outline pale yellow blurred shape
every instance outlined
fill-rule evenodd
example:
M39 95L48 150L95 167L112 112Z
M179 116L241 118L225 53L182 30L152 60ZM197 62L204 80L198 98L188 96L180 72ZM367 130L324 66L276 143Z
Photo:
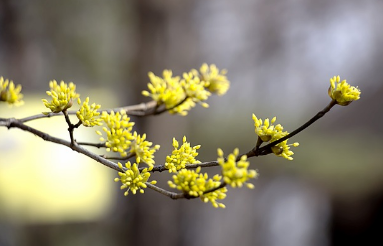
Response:
M71 150L68 147L47 142L31 133L14 128L9 130L4 127L0 127L0 219L4 219L19 222L37 222L48 223L75 221L86 221L98 219L107 213L118 190L113 180L117 176L116 172L91 159ZM46 110L40 98L25 96L25 106L9 108L4 104L0 104L0 117L23 117L37 114ZM57 137L69 139L66 122L63 117L58 116L50 119L42 119L31 122L27 124ZM95 128L87 128L81 127L75 131L75 138L81 141L97 142L98 137L95 133ZM100 154L104 151L90 148ZM72 122L76 123L78 119L74 117ZM72 108L78 109L77 103Z

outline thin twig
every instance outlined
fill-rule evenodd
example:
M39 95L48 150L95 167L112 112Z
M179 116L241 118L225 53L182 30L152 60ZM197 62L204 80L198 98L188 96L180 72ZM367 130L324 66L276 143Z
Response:
M166 190L152 184L148 182L146 182L147 187L159 193L169 197L172 199L176 200L177 199L192 199L199 198L199 196L191 196L185 193L177 193ZM223 181L220 185L215 188L203 192L203 194L207 194L213 192L226 186L227 184L224 182Z
M66 110L61 111L63 112L65 119L68 125L68 131L70 135L71 145L75 145L74 134L74 129L79 127L82 123L80 120L76 125L75 123L75 125L71 123L69 116Z
M24 123L30 121L38 119L46 118L50 118L56 116L63 115L63 114L61 111L60 113L56 113L40 114L34 115L20 119L20 122ZM73 111L68 111L68 114L74 114L77 112Z
M157 102L153 100L146 103L142 103L135 105L126 106L112 109L104 110L102 111L107 111L109 114L112 110L113 111L117 112L122 110L125 111L128 115L141 116L142 116L142 112L144 113L156 107L157 103Z
M31 127L26 125L20 121L12 118L6 121L6 126L8 129L13 128L18 128L31 133L43 139L43 140L66 146L77 152L81 153L102 164L117 171L121 172L126 171L120 169L117 164L89 151L78 144L72 145L71 142L58 138L52 136L48 134Z
M148 182L146 182L147 187L155 191L160 193L173 199L194 199L199 197L197 196L191 196L185 193L177 193L168 191L152 184Z
M166 107L160 110L155 110L153 113L153 115L157 115L163 113L167 111L169 111L183 104L189 97L187 96L185 96L185 98L176 104L169 108L166 108Z
M218 186L212 189L206 191L202 194L205 194L213 192L226 186L227 184L224 182L220 182L222 183Z
M95 147L98 148L106 148L106 147L105 143L97 143L81 142L77 142L78 145L89 146Z
M137 155L134 153L133 153L129 155L124 157L117 157L110 156L108 157L106 156L103 158L107 159L122 160L127 160Z
M169 197L173 199L178 199L185 198L185 197L184 193L177 193L168 191L152 184L148 182L146 182L147 187L159 193Z
M332 100L324 109L320 111L313 117L308 121L300 127L295 130L284 137L281 138L264 146L260 148L257 148L257 146L250 151L246 154L249 157L255 156L266 155L272 152L270 147L272 147L290 138L291 138L305 129L322 117L328 112L329 112L332 107L336 105L336 101Z
M185 168L188 169L192 169L200 167L203 168L208 167L212 167L217 166L219 165L217 161L211 161L207 162L198 163L190 164L186 164ZM164 167L166 166L164 164L160 165L155 165L150 172L161 172L169 170L168 169ZM147 167L141 167L139 168L140 172Z
M138 105L133 105L122 107L110 109L102 110L109 113L112 111L117 112L123 110L129 115L138 116L142 116L142 112L145 112L155 107L156 105L156 101L149 101L151 102L136 104ZM38 114L23 118L19 119L22 123L38 119L47 118L63 115L62 111L58 113ZM67 111L68 116L69 115L74 115L78 112L74 110Z

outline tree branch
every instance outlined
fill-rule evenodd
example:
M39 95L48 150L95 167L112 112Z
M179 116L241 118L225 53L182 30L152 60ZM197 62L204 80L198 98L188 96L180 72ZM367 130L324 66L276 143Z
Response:
M159 193L169 197L173 199L178 199L185 198L185 197L184 193L177 193L168 191L152 184L148 182L146 182L147 187Z
M131 153L131 154L124 157L113 157L109 156L111 157L106 157L106 156L103 158L107 159L122 160L127 160L137 155L135 153Z
M167 111L169 111L183 104L189 97L187 96L185 96L185 98L173 106L169 108L166 108L166 107L160 110L155 110L153 113L153 115L157 115L163 113Z
M97 143L81 142L77 142L78 145L89 146L95 147L98 148L104 148L106 147L105 143Z
M227 184L224 182L220 182L222 183L218 186L212 189L206 191L202 194L205 194L213 192L226 186Z
M43 140L66 146L70 148L75 151L85 155L98 162L108 167L120 172L124 172L125 170L120 169L117 164L89 151L81 146L77 144L72 145L71 142L58 138L52 136L48 134L31 127L26 125L20 121L13 118L11 118L6 121L4 121L5 125L8 129L13 128L18 128L31 133L43 139Z
M286 140L291 138L305 129L322 117L328 112L329 112L332 107L336 105L336 101L332 100L324 109L320 111L313 117L308 121L300 127L295 130L284 137L281 138L264 146L260 148L259 147L258 145L246 154L248 158L249 157L255 156L266 155L272 152L270 148ZM240 158L239 156L237 159Z
M185 193L177 193L168 191L152 184L148 182L146 182L147 187L153 190L171 198L172 199L194 199L200 197L198 196L191 196ZM207 191L206 193L208 193Z
M143 116L142 113L150 110L156 106L156 102L154 101L149 101L151 102L136 104L138 105L133 105L116 108L103 110L109 113L112 111L117 112L124 110L128 115L137 116ZM23 118L19 119L22 123L38 119L47 118L63 115L62 111L58 113L38 114ZM67 111L68 115L75 115L77 111L73 110L69 110L71 111Z
M62 115L62 113L57 114L37 115L21 119L9 118L10 119L0 118L0 126L6 126L8 129L13 128L18 128L29 132L43 139L43 140L66 146L73 150L85 155L102 164L119 172L125 172L127 168L119 168L117 164L101 156L97 155L82 147L81 145L86 145L99 148L101 147L105 147L105 143L96 144L90 143L75 143L73 136L73 130L81 125L81 121L74 126L70 121L69 114L75 114L75 111L64 111L64 115L69 128L71 142L58 138L54 137L48 134L26 125L24 123L31 120L59 115ZM307 122L286 136L278 140L261 147L259 146L263 143L258 140L256 145L252 150L245 154L249 157L271 154L271 147L272 147L294 136L302 131L326 114L337 103L333 100L326 107ZM147 187L173 199L192 199L198 197L190 196L185 193L179 193L171 192L156 186L148 182L146 182ZM141 104L127 107L117 108L117 110L142 110L142 112L147 112L151 108L155 108L155 110L149 114L161 113L166 111L156 111L156 104L152 104L153 101L146 104ZM186 167L188 169L200 167L211 167L219 165L218 161L210 161L201 163L187 164ZM161 172L167 170L164 164L154 166L151 172ZM227 185L224 181L219 186L204 192L206 194L224 187ZM133 157L133 155L122 158L112 158L115 159L122 160ZM187 100L187 97L174 107L174 108L180 105ZM237 159L238 162L243 155L239 155ZM139 170L142 171L145 167L140 167Z

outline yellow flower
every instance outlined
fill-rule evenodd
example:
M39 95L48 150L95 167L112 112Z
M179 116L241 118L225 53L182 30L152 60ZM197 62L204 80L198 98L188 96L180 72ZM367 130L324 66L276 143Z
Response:
M135 162L132 166L130 162L126 162L125 167L128 169L123 173L118 171L118 176L119 174L120 178L115 178L115 182L121 181L122 184L121 189L128 189L124 194L126 197L129 193L129 190L131 190L133 194L136 194L138 189L140 193L144 193L144 188L147 188L147 185L145 184L148 180L150 176L150 172L148 172L152 170L152 167L146 168L141 171L143 172L140 172ZM121 163L118 163L118 166L122 169L123 167ZM154 180L149 183L153 184L156 184L156 180Z
M279 125L281 124L273 125L277 119L275 117L270 121L268 118L263 121L259 119L253 114L252 117L255 123L255 131L260 139L264 142L273 142L279 139L288 135L288 131L283 131L283 126ZM295 153L289 150L291 145L292 146L296 147L300 144L296 143L292 144L287 144L288 139L282 142L271 148L274 154L278 156L283 157L289 160L294 159L290 156Z
M267 142L273 139L278 139L282 137L283 133L283 127L279 124L274 126L275 120L276 122L276 117L272 118L271 123L268 118L264 120L264 122L260 119L258 119L253 113L252 117L255 123L255 130L256 134L260 137L263 142Z
M226 93L230 86L230 82L228 80L226 76L227 71L225 70L221 70L221 73L219 70L214 64L208 65L205 63L201 66L200 71L200 78L201 80L206 82L206 88L211 92L220 95L222 95ZM198 74L198 71L194 70L191 71L195 74Z
M196 103L200 103L204 108L208 107L208 104L203 102L212 94L209 91L205 90L206 82L201 80L198 76L193 76L195 75L191 72L183 74L183 78L180 83L181 85L184 89L188 98L186 102L183 104L189 104L186 110L188 110L196 105L194 104Z
M221 200L226 198L227 187L224 187L211 192L208 191L220 186L222 177L219 175L214 175L213 179L209 179L207 173L200 173L202 167L198 167L194 172L194 170L182 169L177 173L173 177L173 181L168 181L168 185L172 188L175 188L182 191L183 193L193 197L199 197L204 203L211 202L214 207L218 207L225 208L224 204L217 202L217 200Z
M284 141L272 147L271 148L274 154L278 156L280 156L289 160L293 160L294 159L290 156L294 154L295 153L290 150L290 146L296 147L299 146L299 143L287 144L287 140Z
M176 172L181 169L185 168L186 164L189 164L200 163L200 161L196 160L195 157L198 156L197 150L201 147L199 145L192 147L189 145L191 144L186 141L186 136L184 136L183 139L183 143L179 149L179 145L178 141L173 138L173 144L174 150L173 150L171 155L166 157L166 159L165 168L169 170L169 173L174 172Z
M172 75L172 70L163 70L163 78L157 76L150 72L148 74L150 81L148 84L149 91L144 91L141 93L145 96L153 97L151 98L156 101L158 105L165 104L166 109L171 109L183 100L186 96L185 92L180 84L180 76L174 77ZM169 112L172 113L178 113L182 114L182 112L176 111L174 109Z
M10 105L20 106L21 105L25 103L22 100L23 96L20 92L22 88L21 85L17 85L16 88L13 82L14 81L9 81L8 79L4 80L4 78L0 76L0 101L2 101L6 102Z
M201 200L205 202L206 203L210 201L212 203L213 207L217 208L218 207L225 208L225 204L217 202L217 200L221 200L226 198L227 187L223 187L212 192L206 193L200 196ZM221 183L222 176L221 176L217 174L212 178L214 179L210 179L205 182L205 190L207 191L215 188L219 186Z
M177 188L177 189L182 191L190 196L198 197L201 196L206 189L205 184L205 182L208 177L206 173L202 174L200 173L201 167L198 167L195 171L193 170L182 169L175 175L173 175L173 181L175 182L169 181L168 180L168 185L172 188Z
M101 116L101 118L105 123L108 127L103 127L103 131L107 134L107 140L101 137L99 141L105 141L106 149L108 151L119 152L123 157L127 156L127 150L130 146L131 142L134 138L131 131L134 124L133 122L130 122L130 118L127 116L125 111L115 113L112 110L110 114L104 111ZM100 131L96 131L97 134L101 136L102 134Z
M134 132L133 137L130 148L130 152L135 154L136 156L136 162L138 163L143 162L147 164L152 167L153 166L155 162L153 158L154 158L154 152L160 148L160 145L155 145L154 147L150 148L151 145L152 147L152 142L146 141L146 133L141 136L136 133L138 132Z
M211 65L210 68L205 63L201 68L201 74L195 69L188 73L184 73L182 79L178 76L174 78L171 70L164 70L162 78L155 75L151 72L148 74L150 81L148 84L148 91L143 91L142 94L150 97L157 102L158 105L165 105L165 108L169 110L169 113L174 114L187 115L188 111L198 103L205 107L209 105L205 102L211 94L211 92L221 95L225 93L229 87L229 83L225 75L226 71L219 72L215 65Z
M100 114L101 113L96 111L102 106L100 105L96 105L94 102L90 107L89 104L89 97L87 97L85 101L83 103L81 107L77 112L76 114L78 119L81 121L84 126L88 127L92 127L96 125L100 126L101 124L102 126L102 119L98 118L94 118L100 115ZM81 101L79 97L78 100L78 104L81 105Z
M47 102L49 101L45 99L41 99L46 107L50 109L53 113L58 113L65 110L69 108L73 105L73 99L77 99L80 95L79 94L75 92L76 86L76 85L71 82L70 81L69 85L62 81L58 85L56 80L52 80L54 81L50 81L50 86L51 90L46 92L48 96L51 96L52 98L51 102Z
M227 162L224 158L222 149L218 149L218 156L219 156L217 160L219 164L222 168L223 179L226 184L230 185L234 188L241 187L245 184L249 188L254 188L253 184L246 182L250 179L257 177L257 174L255 170L248 170L249 163L247 160L247 156L245 155L242 156L239 161L236 161L239 151L237 147L233 153L228 155Z
M351 86L344 80L340 81L340 77L338 76L334 76L334 77L330 79L330 86L328 90L328 93L331 98L336 101L336 103L342 106L345 106L349 104L353 101L359 100L360 96L360 91L358 87Z

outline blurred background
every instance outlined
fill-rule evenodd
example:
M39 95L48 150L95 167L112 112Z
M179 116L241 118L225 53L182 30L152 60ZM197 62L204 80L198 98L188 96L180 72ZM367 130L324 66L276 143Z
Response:
M383 2L379 0L358 1L270 0L183 0L136 0L132 1L72 0L63 1L33 0L0 0L0 75L22 85L25 105L17 108L0 105L0 117L23 117L47 111L41 102L52 79L75 82L82 99L88 96L104 108L135 104L148 101L141 93L149 81L147 75L150 70L159 76L164 69L172 69L174 74L180 75L206 62L227 70L231 88L224 97L210 97L208 110L198 106L185 117L166 114L145 118L132 118L139 133L147 133L148 140L161 145L155 161L160 165L171 151L172 137L181 140L185 134L193 146L201 144L199 159L205 161L216 159L216 149L220 147L228 154L237 146L243 154L256 144L252 112L260 118L274 118L289 131L293 131L327 105L330 100L327 94L330 77L337 75L362 89L361 99L346 107L336 106L326 116L293 139L301 144L295 151L293 162L272 155L250 159L251 166L260 173L253 190L229 188L228 197L223 201L227 209L217 209L196 199L174 201L148 189L143 195L124 197L119 184L114 182L115 172L64 147L51 144L18 129L0 129L0 246L87 245L258 245L313 246L382 244L381 230L383 226L383 164L381 160L382 147L383 99ZM57 117L30 122L30 125L56 136L68 138L64 119ZM75 132L78 140L98 141L93 129L80 129ZM154 174L161 187L167 187L168 173ZM211 175L220 171L216 168L210 168Z

